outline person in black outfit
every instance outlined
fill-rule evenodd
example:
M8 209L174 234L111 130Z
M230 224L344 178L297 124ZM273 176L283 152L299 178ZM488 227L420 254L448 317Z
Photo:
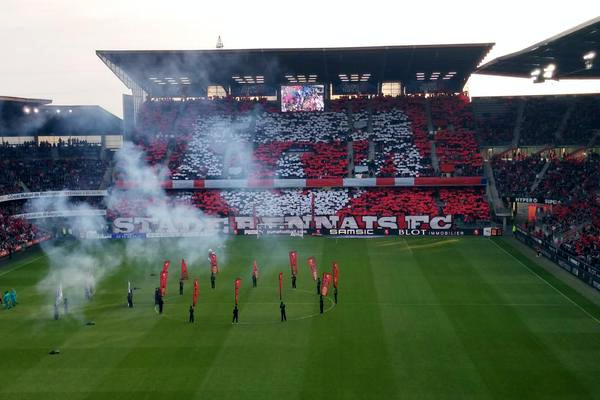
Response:
M160 293L158 286L155 290L154 298L155 300L155 305L159 305Z
M324 310L324 306L323 297L321 294L320 299L320 313L323 314Z
M334 301L336 305L338 301L337 299L338 293L337 287L334 287Z
M59 315L58 306L55 302L54 309L54 319L57 320L59 319Z
M133 308L133 295L132 291L128 291L127 298L128 306L129 308Z
M194 323L194 309L193 305L190 305L189 310L189 323Z
M68 312L68 301L66 297L65 297L63 301L64 309L64 313L67 314Z
M284 303L281 301L280 305L281 317L281 321L287 321L285 307L286 307Z
M292 275L291 279L292 283L292 288L296 288L296 275Z
M237 303L234 307L233 312L233 316L232 323L238 323L238 310Z
M257 278L255 274L252 274L252 279L253 287L257 287Z
M183 295L183 280L180 280L179 285L179 291L180 295Z
M317 294L320 294L321 290L321 279L319 278L317 278Z
M163 308L164 302L162 298L162 296L160 296L159 299L159 304L158 302L159 310L159 314L162 314L163 312Z
M215 285L216 277L214 273L211 273L211 285L212 289L215 289Z

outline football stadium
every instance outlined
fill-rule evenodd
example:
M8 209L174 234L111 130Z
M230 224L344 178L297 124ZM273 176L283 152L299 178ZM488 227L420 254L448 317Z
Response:
M600 94L583 94L473 97L464 87L473 74L523 78L535 85L548 81L600 79L600 16L509 54L486 60L494 42L356 47L228 49L219 38L216 48L200 50L96 50L90 56L129 91L122 97L123 119L96 105L54 105L53 100L0 93L0 355L0 399L466 399L587 399L600 397Z

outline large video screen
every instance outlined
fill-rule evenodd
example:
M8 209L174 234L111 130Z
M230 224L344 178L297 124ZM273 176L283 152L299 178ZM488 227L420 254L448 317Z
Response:
M281 111L284 112L309 111L324 111L324 85L316 85L290 85L281 87Z

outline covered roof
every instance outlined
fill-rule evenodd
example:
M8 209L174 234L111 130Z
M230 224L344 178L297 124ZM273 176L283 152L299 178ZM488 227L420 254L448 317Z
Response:
M23 106L28 105L32 106L50 104L53 100L46 99L24 98L20 97L6 96L0 96L0 106L12 105L15 106Z
M420 85L442 82L449 89L461 91L468 78L492 47L494 43L476 43L472 44L392 46L371 47L280 49L238 49L139 51L118 51L100 50L96 52L103 62L130 88L137 87L154 96L173 96L179 94L193 95L202 92L209 85L221 85L226 88L254 84L259 84L273 87L290 82L341 83L359 82L378 83L386 81L400 81L405 84Z
M556 72L555 77L559 79L600 79L600 16L520 51L497 58L483 65L475 71L476 73L517 77L529 78L533 70L542 69L550 64L556 64ZM597 55L591 68L586 70L584 55L594 51Z
M56 135L65 136L122 134L123 128L121 119L99 106L86 106L78 105L70 106L44 105L38 106L39 103L24 103L10 103L11 107L0 107L0 136L33 136Z

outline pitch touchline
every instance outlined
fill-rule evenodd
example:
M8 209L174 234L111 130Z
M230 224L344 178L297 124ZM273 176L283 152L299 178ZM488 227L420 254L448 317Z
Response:
M39 256L30 260L11 269L7 271L0 273L0 276L3 276L18 269L22 268L22 267L31 263L43 257L44 256Z
M569 304L561 303L546 304L532 303L381 303L377 302L369 303L355 303L345 302L345 304L352 305L370 305L393 306L438 306L442 307L447 306L473 306L477 307L496 306L508 306L513 307L524 306L539 307L562 306L570 306Z
M499 245L493 240L488 239L504 252L509 255L531 273L536 276L568 301L579 309L585 314L595 321L596 323L600 324L600 320L591 314L581 306L561 291L541 276L517 258L512 254Z

